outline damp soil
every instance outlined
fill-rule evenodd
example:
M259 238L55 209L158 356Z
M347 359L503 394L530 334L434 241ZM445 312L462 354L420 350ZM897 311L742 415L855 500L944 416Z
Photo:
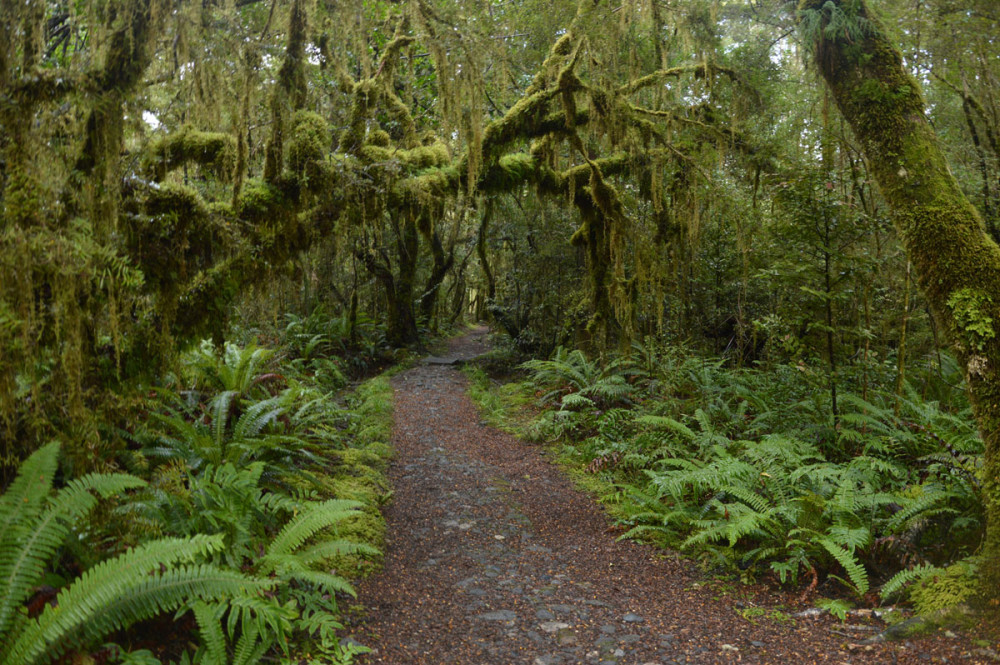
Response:
M363 613L353 621L352 638L374 650L361 663L448 665L499 665L732 663L993 663L992 655L965 636L951 633L882 644L863 644L885 627L873 617L853 616L844 625L829 616L794 617L809 606L792 593L708 579L698 568L672 552L616 538L620 531L590 496L576 489L540 447L487 426L466 394L467 381L456 365L486 351L484 328L450 342L448 349L392 379L395 392L394 462L390 471L395 497L387 508L388 542L383 572L357 585Z

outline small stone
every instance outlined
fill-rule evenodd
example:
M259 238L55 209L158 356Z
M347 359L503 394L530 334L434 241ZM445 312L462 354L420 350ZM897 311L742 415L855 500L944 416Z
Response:
M765 647L765 643L758 641L754 640L750 642L751 646L759 648Z
M562 613L568 613L573 612L576 608L570 605L560 604L556 604L550 606L552 610Z
M555 621L549 621L543 623L539 626L542 631L549 633L555 633L560 630L571 627L567 623Z
M517 616L515 612L511 610L500 610L496 611L485 613L478 616L480 619L492 621L512 621L517 619Z
M340 640L339 644L343 647L349 646L356 647L363 647L363 645L352 637L348 636Z
M640 615L633 613L628 613L623 617L623 621L629 623L639 623L643 621L643 619Z
M571 646L577 644L577 637L571 629L567 628L563 628L557 632L556 637L557 644L561 647Z
M541 609L536 612L536 616L539 620L544 621L549 621L555 619L555 615L551 612L545 609Z
M641 640L641 636L632 634L628 635L625 635L620 638L620 641L624 644L633 644L637 643Z
M614 650L613 655L619 658L623 657L625 655L625 651L624 650L619 648Z
M532 665L557 665L563 662L563 660L561 656L557 654L548 654L535 658Z
M721 644L720 649L724 652L737 652L740 650L735 645L729 644Z
M601 632L607 634L614 634L616 631L616 627L609 624L607 624L600 627Z

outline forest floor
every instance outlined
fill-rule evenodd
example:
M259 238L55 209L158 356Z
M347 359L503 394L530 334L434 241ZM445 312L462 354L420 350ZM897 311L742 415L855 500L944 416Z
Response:
M810 606L793 593L707 578L694 564L660 548L616 539L619 531L592 498L577 489L541 448L486 425L466 394L467 380L451 362L470 359L486 350L484 328L452 340L444 357L433 357L392 379L395 391L394 462L390 472L395 497L387 508L388 540L384 571L357 586L364 613L355 619L353 638L374 649L363 663L449 665L659 664L688 663L992 663L991 654L966 637L950 632L898 642L862 644L885 627L875 618L851 615L845 625L830 616L795 617Z

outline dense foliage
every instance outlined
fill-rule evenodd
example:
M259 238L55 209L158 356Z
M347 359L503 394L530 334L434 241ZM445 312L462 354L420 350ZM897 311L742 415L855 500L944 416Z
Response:
M636 343L628 354L607 363L594 362L578 351L558 350L550 360L525 362L528 377L519 387L542 409L525 428L529 438L559 444L563 458L574 468L601 481L596 489L627 530L623 537L650 539L697 553L710 565L730 568L752 578L770 574L777 583L799 585L854 602L870 602L869 591L878 590L883 600L892 600L910 583L941 578L949 566L959 564L964 586L949 578L947 600L914 586L918 608L926 613L969 601L985 525L982 481L982 442L973 425L963 393L953 388L954 370L920 376L924 395L907 382L901 395L895 392L895 377L890 371L867 377L868 399L848 390L860 387L860 377L853 377L840 397L839 423L832 427L830 394L824 390L823 367L783 364L763 369L734 369L681 348ZM931 398L931 389L946 397L946 403Z
M333 638L336 599L350 575L329 573L331 559L354 575L378 543L377 504L388 494L378 470L388 454L384 382L344 405L342 389L466 318L488 319L534 374L549 411L537 429L570 436L590 466L637 491L634 528L716 553L808 584L833 574L860 596L879 583L887 594L951 561L931 546L943 533L960 543L946 577L989 609L1000 604L1000 339L1000 137L997 9L991 0L866 0L734 1L418 0L344 3L327 0L29 0L0 3L0 480L6 505L26 490L24 468L48 468L0 548L4 643L66 639L65 648L90 649L125 620L46 629L46 602L98 592L90 580L140 552L153 569L189 580L191 593L151 600L136 617L177 608L179 629L203 636L197 649L148 657L245 662L282 651L285 637L332 658L350 659ZM195 581L216 570L245 577L247 593ZM187 554L164 554L159 542L172 542ZM89 498L61 509L66 493ZM977 565L980 585L962 583Z

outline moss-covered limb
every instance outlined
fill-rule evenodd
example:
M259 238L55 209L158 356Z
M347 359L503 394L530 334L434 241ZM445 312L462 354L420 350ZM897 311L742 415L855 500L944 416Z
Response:
M73 93L91 91L92 86L89 79L62 69L42 69L14 79L8 78L7 82L0 85L0 113L5 114L22 112L41 103L53 103Z
M631 95L643 89L653 86L671 78L677 79L686 74L691 74L697 78L713 77L721 74L726 76L733 81L741 84L744 82L741 76L733 69L712 63L697 64L680 66L656 71L629 82L619 87L617 91L619 95Z
M407 141L413 142L415 130L409 111L398 98L392 99L396 95L391 86L401 50L414 41L414 37L406 34L409 28L409 20L404 16L398 23L393 37L384 49L378 65L372 76L358 81L353 84L351 92L353 98L350 116L347 126L340 135L339 142L340 150L352 155L358 155L365 142L365 135L368 121L375 108L381 103L387 103L392 114L403 117L404 131Z
M167 173L189 163L194 163L208 168L224 181L228 180L233 171L236 148L236 141L231 134L199 131L186 125L178 130L157 139L150 147L144 161L144 170L157 180L162 180Z
M363 145L360 151L360 157L370 163L398 162L401 166L411 173L416 171L447 166L452 160L447 146L442 142L436 142L430 145L417 147L410 149L398 149L376 145L370 143Z
M995 322L1000 321L1000 248L986 234L981 217L964 195L949 168L936 137L924 114L925 105L918 84L903 67L901 56L863 0L801 0L798 10L814 46L816 63L842 113L859 140L879 186L890 208L923 292L937 321L944 327L966 370L970 395L985 447L982 475L987 521L981 594L996 611L1000 611L1000 341L995 331ZM855 30L825 30L833 19L853 25Z
M548 88L552 75L563 69L563 61L574 52L579 44L582 34L581 28L592 15L599 3L592 0L580 0L577 6L577 12L566 31L553 45L525 93L525 97L529 97Z

